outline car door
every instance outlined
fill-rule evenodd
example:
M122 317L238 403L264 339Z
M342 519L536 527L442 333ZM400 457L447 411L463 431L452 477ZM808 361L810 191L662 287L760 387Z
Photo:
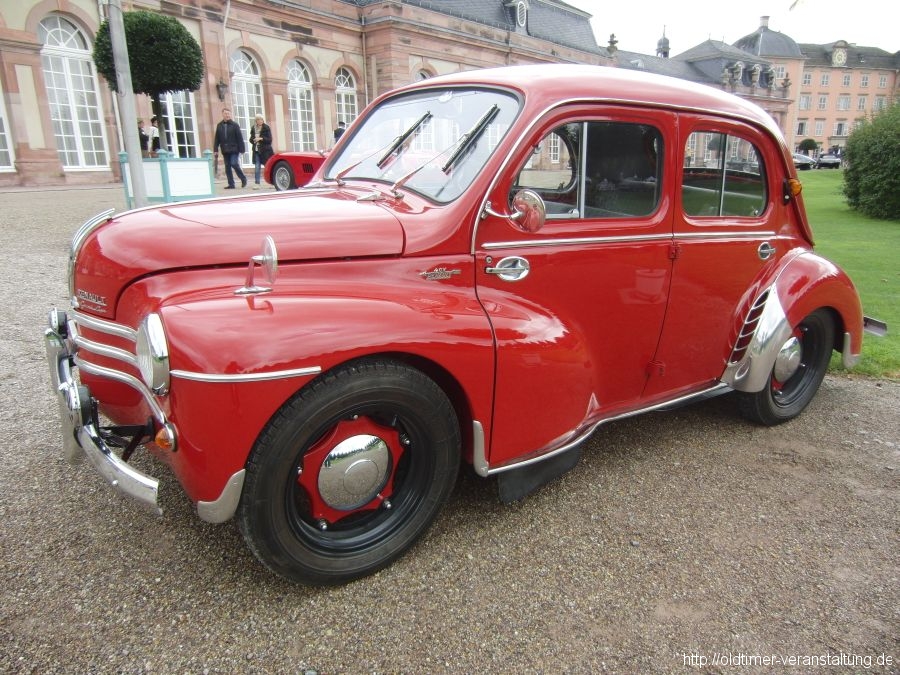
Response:
M676 253L667 317L653 371L644 394L645 399L670 398L674 392L690 392L713 384L722 374L742 320L763 283L790 245L778 235L779 223L788 221L781 198L780 184L785 174L772 142L752 127L739 122L698 115L682 115L680 123L684 144L680 144L679 183L674 211L674 230Z
M670 214L674 162L668 140L674 137L674 116L666 113L642 113L619 106L575 106L549 114L520 145L489 195L489 206L477 229L475 239L478 296L491 321L496 339L496 389L488 459L492 467L557 447L606 414L634 406L641 396L663 323L671 274L672 228ZM540 195L546 207L546 223L533 233L511 217L511 196L526 188Z

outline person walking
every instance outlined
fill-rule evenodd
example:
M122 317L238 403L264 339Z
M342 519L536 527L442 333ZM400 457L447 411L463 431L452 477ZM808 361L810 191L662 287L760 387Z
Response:
M253 157L255 173L255 182L253 188L255 190L260 189L261 171L270 157L273 155L272 140L272 135L270 127L265 123L264 118L260 113L255 116L255 125L250 129L249 138L253 152Z
M222 110L222 119L216 126L213 150L216 158L221 148L227 181L226 189L235 189L234 172L240 179L243 187L247 186L247 178L240 165L240 155L245 152L245 146L243 136L239 125L233 120L231 110L226 108Z

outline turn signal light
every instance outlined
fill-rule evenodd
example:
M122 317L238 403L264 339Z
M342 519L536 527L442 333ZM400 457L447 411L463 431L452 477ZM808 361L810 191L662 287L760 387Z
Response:
M793 178L788 180L789 189L791 196L795 197L799 195L802 191L802 185L799 179Z
M177 435L174 426L168 423L167 423L159 429L155 436L154 441L157 446L164 450L175 452L177 451Z

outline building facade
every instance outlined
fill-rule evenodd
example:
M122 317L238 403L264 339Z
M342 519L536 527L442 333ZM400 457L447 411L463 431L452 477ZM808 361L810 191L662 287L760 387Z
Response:
M560 0L269 0L265 4L248 0L122 0L123 10L149 10L175 17L201 45L206 75L199 90L168 93L161 102L170 149L179 157L194 157L211 148L213 131L226 106L246 132L260 113L272 126L275 150L308 150L329 148L338 122L351 122L371 99L395 87L440 74L491 66L548 62L581 63L645 70L704 83L752 100L769 112L794 148L805 138L814 138L823 150L842 146L858 120L898 100L900 55L842 42L823 45L800 44L769 28L766 16L757 30L732 45L710 40L670 58L668 38L661 38L656 56L620 50L613 35L606 46L597 46L588 15ZM124 145L118 100L95 70L92 58L93 39L107 12L107 0L24 0L0 3L0 186L112 182L120 179L118 157ZM149 121L151 103L143 96L135 96L139 116Z
M587 14L556 0L445 0L439 4L425 0L271 0L261 3L244 0L182 0L122 0L123 10L148 10L176 17L199 43L205 62L205 80L199 90L168 93L162 103L169 148L178 156L198 156L212 145L212 136L223 107L229 107L246 133L258 113L272 126L275 150L327 149L339 122L351 122L369 101L392 88L438 74L504 64L559 62L610 64L610 60L594 39ZM124 146L121 115L114 97L92 62L93 41L108 6L99 0L24 0L0 4L0 186L92 183L119 180L118 155ZM151 103L143 96L135 96L139 116L149 122Z

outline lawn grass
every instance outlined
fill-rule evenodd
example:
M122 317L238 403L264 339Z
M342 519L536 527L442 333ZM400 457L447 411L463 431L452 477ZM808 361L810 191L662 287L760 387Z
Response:
M854 282L861 298L864 314L888 322L889 334L884 337L865 335L862 357L854 372L881 377L900 378L900 263L900 222L872 219L848 208L842 193L843 170L812 170L800 172L799 177L803 185L803 196L809 220L812 227L817 252L842 267ZM832 360L832 369L840 369L840 361L838 356Z

